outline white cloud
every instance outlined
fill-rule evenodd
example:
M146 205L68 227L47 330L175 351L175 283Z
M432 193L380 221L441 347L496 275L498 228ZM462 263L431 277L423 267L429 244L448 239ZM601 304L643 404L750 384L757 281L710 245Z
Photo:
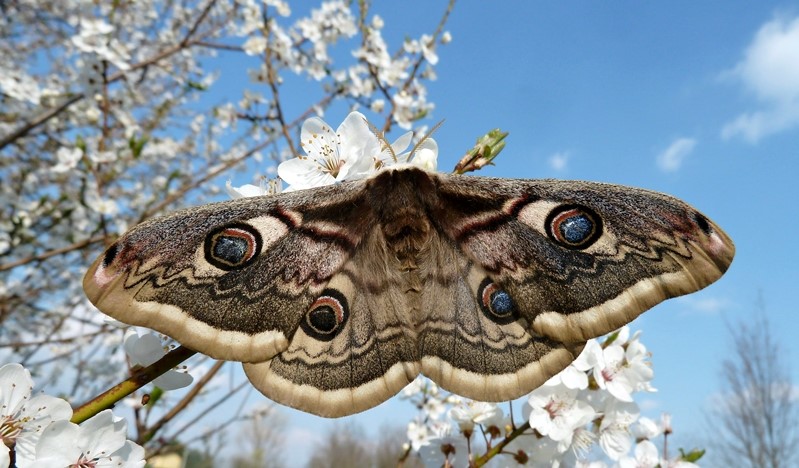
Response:
M665 172L674 172L680 169L681 166L686 157L691 154L697 143L695 139L687 138L680 138L671 143L671 144L668 148L658 155L656 161L659 168Z
M749 142L754 143L769 135L799 126L799 17L791 18L779 17L763 25L745 51L742 60L730 71L725 74L731 76L738 81L763 104L763 109L742 114L725 124L721 132L722 138L727 139L739 136Z
M651 399L647 398L640 401L639 403L639 407L642 412L652 412L662 407L660 400Z
M566 169L568 163L569 155L567 152L559 152L550 156L548 160L550 167L556 171L562 171Z
M677 301L682 303L686 308L693 312L702 314L713 315L717 314L732 307L733 303L728 298L712 297L703 297L698 299L691 296L684 296L677 299Z
M761 111L742 114L732 121L724 125L721 132L722 138L726 140L739 136L750 143L756 143L763 137L786 130L799 125L799 103L794 104L779 106Z

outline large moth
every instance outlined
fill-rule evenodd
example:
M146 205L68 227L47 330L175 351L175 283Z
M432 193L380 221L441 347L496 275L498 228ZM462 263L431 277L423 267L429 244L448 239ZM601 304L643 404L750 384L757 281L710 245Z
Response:
M100 310L124 322L155 329L213 358L240 361L253 385L274 401L322 416L335 417L363 411L390 398L422 372L446 390L481 401L504 401L529 393L574 360L586 340L611 332L661 301L701 289L719 278L728 269L735 251L730 238L703 214L676 198L646 190L592 182L548 180L520 180L441 174L406 165L387 167L368 178L308 190L228 201L187 209L137 225L106 250L92 265L83 282L88 297Z

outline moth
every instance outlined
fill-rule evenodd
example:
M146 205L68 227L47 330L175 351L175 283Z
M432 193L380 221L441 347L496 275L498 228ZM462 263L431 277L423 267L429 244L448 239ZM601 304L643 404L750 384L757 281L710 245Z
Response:
M273 401L322 416L338 417L366 410L393 396L421 372L446 390L477 400L506 401L528 393L573 362L587 340L611 332L663 300L699 290L718 279L728 268L735 252L731 239L715 224L688 204L666 195L640 189L593 182L550 180L521 180L442 174L409 165L384 168L367 179L276 195L240 199L186 209L137 225L113 244L90 266L83 283L89 299L102 311L122 321L155 329L198 351L217 359L241 361L251 383Z

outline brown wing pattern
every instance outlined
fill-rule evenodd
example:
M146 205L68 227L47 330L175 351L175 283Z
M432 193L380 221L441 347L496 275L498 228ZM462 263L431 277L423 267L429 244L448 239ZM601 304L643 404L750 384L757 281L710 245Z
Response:
M254 385L268 397L283 404L328 417L344 416L373 407L394 395L419 374L419 361L415 328L407 309L408 303L403 279L396 258L391 256L380 230L375 229L365 236L364 243L338 274L330 280L320 298L305 316L306 323L299 327L291 338L287 349L268 362L245 364L245 371ZM325 314L335 319L326 323Z
M701 289L720 277L733 259L733 243L715 224L688 205L664 194L606 184L547 180L534 181L452 176L405 167L384 170L369 179L304 191L232 201L185 210L140 224L122 237L90 267L83 284L89 299L100 309L124 322L156 329L212 357L242 361L253 385L275 401L323 416L341 416L365 410L391 397L421 372L446 389L479 400L502 401L526 394L572 362L586 340L612 331L662 300Z
M485 268L491 278L510 294L523 317L530 321L533 331L561 342L579 342L611 332L663 300L698 290L717 280L728 269L734 254L734 244L721 229L692 207L672 197L645 190L598 183L548 180L538 181L441 176L438 202L432 206L432 219L475 262ZM584 249L561 245L550 232L560 212L567 217L576 208L593 216L598 229L596 237Z
M467 397L483 401L505 401L519 397L539 386L574 360L582 347L581 343L567 345L534 333L528 321L513 307L506 309L491 306L491 296L500 293L484 269L467 258L450 240L437 237L431 243L430 263L425 265L419 324L419 345L423 373L445 389Z
M171 336L183 344L216 358L249 362L267 360L284 349L308 308L330 280L350 258L361 240L362 233L376 223L363 198L362 184L326 187L313 194L298 192L278 197L247 198L184 210L140 224L127 233L94 262L84 278L84 288L89 298L99 309L124 322L152 328Z

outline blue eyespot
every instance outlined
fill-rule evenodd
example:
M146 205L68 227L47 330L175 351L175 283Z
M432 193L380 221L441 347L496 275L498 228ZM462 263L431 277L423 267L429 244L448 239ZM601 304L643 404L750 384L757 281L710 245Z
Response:
M211 264L223 270L232 270L242 268L250 264L258 255L262 246L262 240L258 231L250 225L238 223L217 229L209 234L206 238L204 248L206 260Z
M593 231L594 226L591 220L583 214L579 214L567 218L557 226L561 235L569 244L577 244L583 242Z
M490 307L495 313L497 315L503 316L512 313L513 309L513 303L508 293L502 290L498 290L491 295L491 302Z
M213 253L214 257L220 258L225 260L232 264L240 263L246 257L249 244L247 240L241 237L227 236L220 236L217 239L213 247Z
M563 205L552 211L547 218L546 223L547 233L551 239L560 245L569 249L585 249L594 243L600 236L602 232L602 223L600 217L593 211L586 207L574 205Z
M509 293L502 289L489 278L485 278L479 286L477 299L481 310L487 318L499 324L507 324L512 322L517 319L516 307Z

